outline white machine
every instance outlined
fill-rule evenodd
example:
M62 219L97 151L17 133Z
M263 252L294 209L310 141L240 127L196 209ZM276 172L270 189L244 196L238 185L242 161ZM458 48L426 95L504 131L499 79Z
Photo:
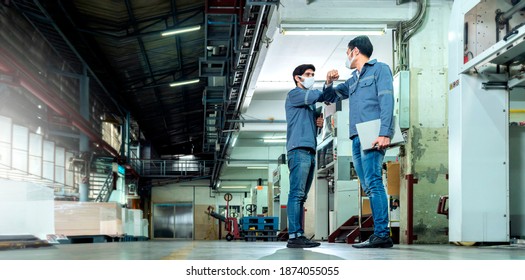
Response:
M454 2L450 18L449 35L449 173L449 242L508 242L513 238L522 238L525 234L525 181L524 177L525 155L525 127L511 126L513 116L511 112L515 104L524 108L513 96L525 96L523 88L525 84L524 67L525 59L525 18L522 11L525 7L525 0L507 0L503 1L485 0L463 0ZM525 119L525 114L515 117Z
M290 187L289 178L289 172L287 164L287 159L284 154L278 159L279 162L277 168L273 172L273 184L274 188L273 195L274 195L273 216L279 217L279 230L282 231L287 228L287 208L288 196Z

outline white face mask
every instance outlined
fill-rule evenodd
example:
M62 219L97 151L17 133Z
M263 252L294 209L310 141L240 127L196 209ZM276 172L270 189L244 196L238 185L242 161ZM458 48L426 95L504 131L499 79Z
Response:
M315 81L315 78L313 77L305 77L303 82L300 83L307 89L309 89L314 85ZM301 78L303 78L302 76Z
M355 56L353 57L351 58L353 59L351 59L347 57L347 59L345 63L345 66L349 69L354 69L351 66L354 60L355 60Z

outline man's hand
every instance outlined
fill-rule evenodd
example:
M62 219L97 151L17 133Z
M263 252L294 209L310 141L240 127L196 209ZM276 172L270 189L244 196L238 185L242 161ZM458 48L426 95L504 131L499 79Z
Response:
M324 121L323 114L321 114L316 120L316 125L317 127L322 128L324 123Z
M333 70L328 71L326 79L326 85L329 85L335 81L339 79L339 77L338 70L335 69Z
M385 136L378 136L375 141L372 143L372 147L376 147L379 150L387 148L390 144L390 138Z

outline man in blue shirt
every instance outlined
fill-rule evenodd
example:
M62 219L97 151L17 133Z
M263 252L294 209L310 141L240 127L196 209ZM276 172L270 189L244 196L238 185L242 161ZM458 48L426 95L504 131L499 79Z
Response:
M338 75L337 70L328 71L327 77L326 96L331 96L328 101L332 102L343 99L349 98L350 112L350 137L352 141L352 151L354 166L364 191L369 197L374 224L374 232L366 242L351 245L355 248L388 248L394 246L390 234L388 216L388 202L382 179L382 165L386 149L389 145L393 132L393 110L394 106L392 73L388 65L374 60L370 60L373 50L373 46L367 36L358 36L348 43L346 67L355 70L352 76L343 84L339 84L334 88L331 83ZM372 144L376 149L362 151L360 141L355 124L380 118L381 122L379 135Z
M287 205L288 221L288 229L289 239L287 245L288 248L303 248L318 247L320 243L309 240L304 235L304 230L302 226L304 215L303 207L313 180L315 169L315 158L317 142L317 127L322 127L323 121L322 116L317 116L316 112L315 103L324 101L322 91L312 89L314 83L315 67L309 63L297 66L293 72L293 77L296 87L288 93L285 104L287 127L287 148L290 188Z

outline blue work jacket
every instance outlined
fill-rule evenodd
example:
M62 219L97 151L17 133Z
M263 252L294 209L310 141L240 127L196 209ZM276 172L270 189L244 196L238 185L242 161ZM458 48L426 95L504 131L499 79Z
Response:
M392 73L388 65L384 63L378 62L374 59L365 63L360 73L356 70L350 78L343 84L338 84L334 89L333 84L328 86L324 89L326 101L333 102L348 98L350 108L349 113L350 125L349 136L351 138L357 135L356 125L355 124L381 118L381 124L379 136L385 136L392 138L394 126L393 121L394 98L393 97L393 80Z
M315 103L325 101L322 90L308 90L297 87L288 93L285 104L287 127L287 141L286 145L287 151L301 147L316 150L317 142L317 131L316 120L318 116L316 109Z

